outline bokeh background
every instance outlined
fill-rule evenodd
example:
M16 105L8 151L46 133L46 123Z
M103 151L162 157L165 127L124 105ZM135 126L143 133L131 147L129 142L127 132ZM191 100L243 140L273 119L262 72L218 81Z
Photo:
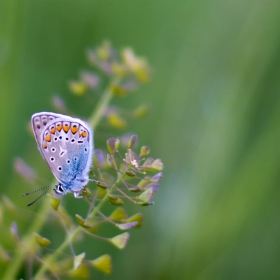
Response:
M94 241L87 246L92 248L87 256L94 257L98 253L109 253L113 255L113 274L106 277L92 270L92 279L280 279L280 221L279 217L280 191L279 185L280 143L280 2L276 0L197 0L178 1L158 0L128 0L82 1L40 0L34 1L0 0L0 117L2 121L0 152L0 193L6 195L15 202L24 215L30 215L38 209L38 205L26 210L27 200L20 195L35 188L22 180L13 169L13 161L16 156L21 156L42 175L47 183L52 182L52 176L40 156L33 138L27 128L30 117L35 111L52 110L51 97L56 93L64 98L70 109L83 117L87 117L93 107L85 105L69 92L67 81L78 76L78 72L88 66L85 56L86 49L100 44L106 38L119 48L130 46L139 54L147 58L153 69L153 81L135 93L115 102L125 108L133 108L142 103L149 103L152 111L145 120L133 123L129 130L139 135L141 143L151 146L153 156L161 158L165 166L163 179L153 207L143 208L130 207L131 213L141 210L145 215L145 225L140 229L132 229L129 245L122 252L99 241ZM71 205L73 216L84 206L70 197L65 197L65 205ZM51 240L62 234L61 227L49 226L45 233ZM19 229L22 233L28 225L18 217L4 217L4 225L8 226L12 220L18 218ZM103 147L106 139L99 135L96 130L96 147ZM76 249L78 253L85 249L77 244ZM2 234L9 236L3 225Z

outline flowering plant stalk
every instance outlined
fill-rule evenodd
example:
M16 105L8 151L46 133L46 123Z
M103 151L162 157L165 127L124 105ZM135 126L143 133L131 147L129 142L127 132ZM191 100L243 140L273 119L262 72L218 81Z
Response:
M139 206L147 206L153 204L152 199L159 186L159 182L162 177L163 164L160 159L154 159L148 156L151 150L146 146L142 146L138 152L134 151L138 138L133 134L128 137L121 138L109 138L106 143L108 152L106 158L103 150L95 150L93 167L91 172L95 179L96 188L91 192L86 186L83 191L84 200L89 204L88 214L84 219L80 214L75 215L76 222L73 221L56 196L49 195L50 199L44 199L41 203L38 213L32 221L26 233L20 238L16 222L12 225L11 230L19 245L15 249L13 257L8 261L6 270L2 278L8 280L17 278L27 255L39 264L37 271L28 275L29 278L40 279L48 273L58 280L61 275L89 278L89 267L93 267L106 274L111 273L111 255L105 254L93 260L86 260L86 252L76 255L73 248L73 242L80 233L104 240L121 249L125 248L130 236L127 231L131 228L141 226L144 218L140 212L128 217L122 205L125 199ZM90 62L107 80L107 86L101 95L95 109L87 121L95 131L100 122L105 119L109 125L117 129L123 129L127 122L116 107L109 107L113 96L124 95L136 89L139 85L148 81L150 74L149 68L144 60L136 57L131 49L124 49L120 56L107 41L95 50L89 50L87 55ZM53 251L47 255L43 254L52 242L39 233L50 215L55 215L61 222L66 232L66 236L63 242ZM69 85L72 92L78 96L83 96L89 91L101 88L101 78L95 73L84 71L78 81L71 81ZM124 232L112 237L105 237L94 234L94 228L104 222L109 222ZM25 178L30 179L29 167L22 161L17 161L16 170ZM117 207L110 216L104 215L101 210L107 202ZM53 102L57 110L64 112L68 110L60 98L56 97ZM133 117L140 117L146 114L146 107L142 105L133 111ZM64 251L67 247L71 248L73 255L69 262L65 261ZM63 272L58 268L63 264L65 268ZM122 155L123 146L126 146L126 153Z

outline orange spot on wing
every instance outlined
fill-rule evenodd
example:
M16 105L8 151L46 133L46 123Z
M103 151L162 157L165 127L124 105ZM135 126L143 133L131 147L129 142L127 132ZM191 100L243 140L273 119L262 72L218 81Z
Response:
M45 140L48 142L52 141L51 140L51 135L49 134L45 136Z
M63 126L63 130L67 133L69 130L69 124L68 126L67 124Z
M85 137L87 136L87 133L88 132L84 131L80 133L80 136Z
M54 127L52 127L50 131L52 134L55 134L56 128Z
M62 125L60 124L57 125L57 130L60 132L62 128Z
M77 126L73 126L71 130L74 135L78 130L78 127Z
M47 145L44 141L43 146L43 148L46 149L47 147Z

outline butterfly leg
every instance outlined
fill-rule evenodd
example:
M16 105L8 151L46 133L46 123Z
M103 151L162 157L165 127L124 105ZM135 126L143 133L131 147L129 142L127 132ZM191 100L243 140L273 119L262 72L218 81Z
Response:
M80 192L74 192L74 197L77 198L83 198L83 197Z

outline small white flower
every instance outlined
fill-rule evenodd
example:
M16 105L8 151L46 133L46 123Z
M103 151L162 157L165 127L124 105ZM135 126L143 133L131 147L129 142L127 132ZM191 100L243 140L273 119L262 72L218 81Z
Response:
M136 168L138 168L138 164L136 160L137 159L133 159L131 162L132 165Z

